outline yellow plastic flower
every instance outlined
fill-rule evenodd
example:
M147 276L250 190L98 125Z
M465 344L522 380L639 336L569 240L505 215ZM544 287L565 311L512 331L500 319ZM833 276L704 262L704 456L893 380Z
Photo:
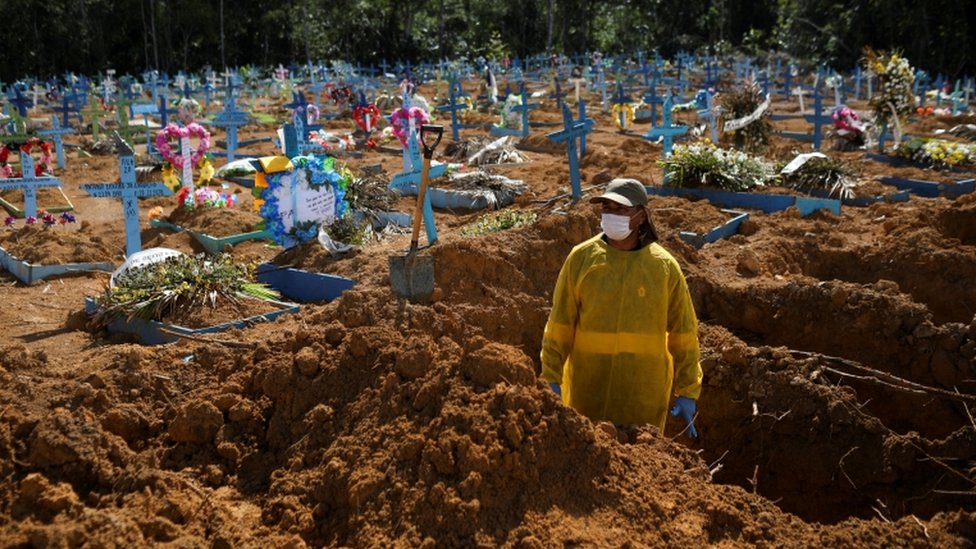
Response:
M162 180L165 185L175 192L181 187L181 183L171 165L166 165L162 171Z
M256 198L253 202L253 207L255 212L259 212L261 207L264 203L265 201L264 199Z

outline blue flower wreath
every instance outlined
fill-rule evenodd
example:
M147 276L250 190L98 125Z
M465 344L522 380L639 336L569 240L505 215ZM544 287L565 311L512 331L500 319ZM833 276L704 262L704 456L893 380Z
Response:
M266 227L275 241L287 247L316 238L318 234L319 222L307 221L294 224L290 231L286 231L279 210L279 201L274 192L282 183L283 177L297 170L305 170L309 186L314 189L318 189L325 185L331 185L335 195L336 207L336 218L342 218L350 208L344 198L349 184L349 176L335 169L335 158L309 155L296 157L290 160L295 170L266 174L267 188L262 191L261 197L264 201L259 210L259 214L266 220Z

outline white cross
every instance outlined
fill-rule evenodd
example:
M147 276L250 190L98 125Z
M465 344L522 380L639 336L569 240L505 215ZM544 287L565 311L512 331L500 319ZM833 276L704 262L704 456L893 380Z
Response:
M805 93L808 93L801 87L797 87L793 90L792 94L798 96L799 106L799 110L800 114L805 114L804 97Z

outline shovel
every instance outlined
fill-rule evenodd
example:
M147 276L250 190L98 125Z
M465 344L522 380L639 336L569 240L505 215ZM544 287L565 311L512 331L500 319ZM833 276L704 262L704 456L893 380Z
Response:
M428 182L431 161L434 149L442 138L443 126L426 124L421 126L420 139L423 146L423 163L417 201L412 221L412 237L409 251L403 256L389 256L389 265L391 286L396 295L406 298L412 302L427 302L433 292L434 282L434 257L418 255L418 242L423 208ZM436 136L432 144L428 144L429 136Z

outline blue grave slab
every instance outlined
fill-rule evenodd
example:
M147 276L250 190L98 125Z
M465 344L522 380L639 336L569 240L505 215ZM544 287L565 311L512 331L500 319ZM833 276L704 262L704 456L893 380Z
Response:
M933 198L943 196L952 198L967 194L972 193L976 187L976 180L972 179L966 179L949 183L940 183L922 180L889 176L883 176L878 179L881 183L892 186L899 189L906 190L915 195L928 198Z
M196 329L187 328L182 326L136 317L129 319L119 318L109 323L107 327L109 332L134 334L139 340L142 344L153 345L170 343L180 340L180 335L192 337L218 333L233 329L242 329L259 322L271 321L285 314L295 313L300 310L300 305L286 302L265 300L279 308L273 311L239 320ZM85 297L85 313L92 314L98 311L99 307L96 301L89 297Z
M70 263L54 265L33 264L17 258L0 246L0 267L8 271L21 282L27 285L31 285L44 279L80 274L93 271L113 271L115 267L111 262Z
M694 199L707 199L713 204L726 208L737 208L754 209L769 213L775 213L796 206L804 216L821 209L827 209L836 215L840 214L841 201L835 199L799 197L791 195L780 195L756 193L744 193L711 189L693 188L657 187L646 187L648 193L664 196L677 196Z
M284 297L297 303L313 303L330 302L340 297L343 292L351 288L356 284L355 280L339 276L286 267L282 267L269 263L263 263L257 267L255 273L257 281L266 284L277 291Z
M683 241L696 248L701 248L706 244L715 242L721 239L727 238L737 233L740 225L744 221L749 217L749 213L736 210L726 209L722 209L721 211L730 215L730 219L722 224L713 228L705 233L701 234L688 231L679 231L679 238Z

